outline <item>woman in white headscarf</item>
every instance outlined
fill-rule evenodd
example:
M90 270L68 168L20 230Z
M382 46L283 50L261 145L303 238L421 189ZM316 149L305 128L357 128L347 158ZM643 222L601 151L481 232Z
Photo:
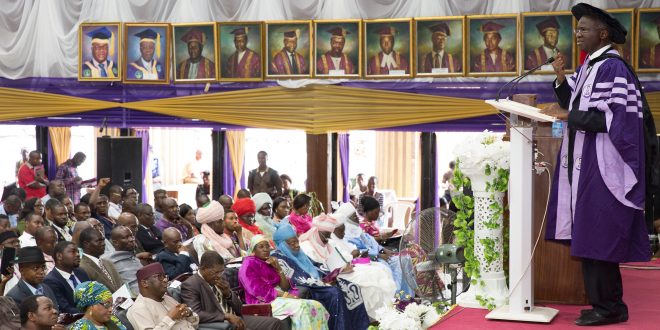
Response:
M275 232L276 228L272 219L272 206L273 202L270 196L266 193L256 193L252 198L255 204L256 209L255 218L255 223L259 228L262 232L264 236L270 240L272 240L273 234Z

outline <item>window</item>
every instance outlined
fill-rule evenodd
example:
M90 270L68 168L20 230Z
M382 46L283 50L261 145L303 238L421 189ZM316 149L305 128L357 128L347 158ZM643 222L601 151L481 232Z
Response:
M22 161L21 149L26 149L28 153L36 148L36 131L34 125L0 125L0 153L4 155L4 159L0 164L0 180L3 186L5 186L16 181L17 167L17 162Z

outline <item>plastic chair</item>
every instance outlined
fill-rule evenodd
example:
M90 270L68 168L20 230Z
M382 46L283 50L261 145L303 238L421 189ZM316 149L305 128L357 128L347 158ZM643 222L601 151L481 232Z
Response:
M388 228L396 228L401 230L405 229L411 218L411 215L415 207L414 203L406 202L393 202L388 205L386 209L387 214L390 214L387 225Z

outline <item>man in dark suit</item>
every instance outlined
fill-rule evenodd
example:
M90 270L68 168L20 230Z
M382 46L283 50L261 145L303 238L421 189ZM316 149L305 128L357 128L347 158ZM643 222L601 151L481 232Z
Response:
M165 247L156 257L156 261L160 262L169 278L173 279L180 275L197 269L197 266L193 264L186 247L182 245L182 241L181 234L178 229L171 227L164 230L163 235L163 240Z
M22 248L18 251L16 259L21 275L21 279L6 295L11 298L19 305L26 298L33 295L44 295L50 298L55 303L55 307L58 308L56 301L55 295L51 288L47 285L43 283L46 272L45 260L42 251L37 247L26 247Z
M45 205L45 218L50 226L56 231L57 237L58 242L65 241L71 241L72 237L71 229L67 226L68 220L66 207L58 200L52 197Z
M80 234L79 239L79 245L83 251L83 255L80 261L80 268L85 271L91 280L96 281L106 286L112 292L117 291L123 284L121 277L111 262L99 258L105 252L105 238L99 231L92 227L84 229Z
M85 271L79 268L80 260L78 249L73 242L64 241L57 244L53 251L53 255L55 263L55 268L45 277L44 282L52 289L55 294L56 299L60 312L65 313L82 313L75 306L73 294L73 290L79 283L90 280Z
M199 272L186 280L181 286L181 297L183 302L199 315L200 324L219 322L227 322L238 328L251 329L288 329L285 322L273 317L251 316L239 316L242 304L238 296L230 289L229 284L221 277L224 270L224 259L215 251L207 251L201 256Z
M153 208L148 204L138 204L135 209L135 211L139 224L136 238L142 245L145 251L156 254L162 250L164 246L161 240L162 235L159 229L155 227L155 220Z

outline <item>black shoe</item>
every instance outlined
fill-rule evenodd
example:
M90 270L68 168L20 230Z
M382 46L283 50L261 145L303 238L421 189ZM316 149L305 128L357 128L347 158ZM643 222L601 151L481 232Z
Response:
M584 309L580 311L580 316L582 316L586 314L594 312L594 309Z
M587 312L583 314L577 319L575 320L575 324L579 326L590 326L603 325L624 322L627 320L627 315L621 314L614 315L607 317L603 316L595 311Z

